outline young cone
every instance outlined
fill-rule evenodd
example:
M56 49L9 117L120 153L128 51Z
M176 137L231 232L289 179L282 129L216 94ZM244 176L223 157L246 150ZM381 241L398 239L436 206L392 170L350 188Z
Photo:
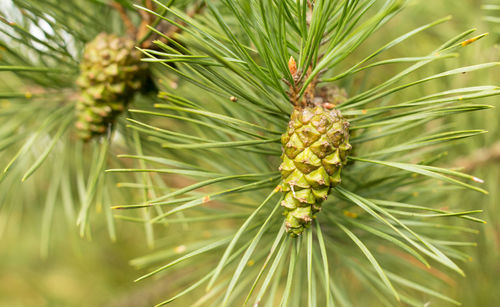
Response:
M80 100L76 106L78 117L77 126L81 139L90 140L93 136L103 134L109 125L113 123L116 116L122 112L133 97L134 93L141 88L145 75L145 65L140 61L141 53L133 48L135 44L133 40L111 34L101 33L92 41L87 44L80 67L81 72L76 84L81 88Z

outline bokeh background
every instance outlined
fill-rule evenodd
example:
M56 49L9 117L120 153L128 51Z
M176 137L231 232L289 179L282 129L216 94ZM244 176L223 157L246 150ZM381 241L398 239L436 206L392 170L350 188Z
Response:
M142 229L132 227L128 224L118 223L118 242L111 242L106 233L105 225L94 225L92 240L82 240L70 225L55 225L46 258L41 256L41 208L26 206L17 208L15 203L4 204L0 214L0 306L148 306L165 298L165 293L172 293L170 281L181 276L171 275L134 284L133 280L145 272L130 266L130 260L143 255L147 247ZM470 262L463 266L467 278L442 276L446 286L441 289L443 293L462 302L464 306L500 306L500 210L497 204L500 199L500 131L499 123L500 110L496 109L453 117L448 124L465 129L487 129L489 133L455 144L445 160L448 166L459 167L476 176L485 179L485 186L490 192L489 197L468 191L453 190L441 201L443 207L459 204L464 208L485 210L482 217L488 223L473 225L476 231L465 241L477 241L477 246L469 247ZM477 33L490 32L488 37L464 50L460 58L448 61L444 64L453 67L491 61L500 61L500 33L494 33L499 27L484 19L492 13L482 9L483 4L500 4L497 0L486 1L474 0L415 0L407 9L367 42L379 47L379 42L444 16L453 15L452 21L417 36L407 43L392 51L394 56L401 56L408 52L414 53L415 49L426 51L432 50L436 43L472 27L477 27ZM431 86L459 86L481 83L500 84L499 69L441 81L445 83ZM486 104L499 105L498 97L484 100ZM6 8L8 0L0 0L0 9ZM369 77L384 78L383 71ZM54 220L65 218L55 215ZM156 247L161 250L161 241ZM34 198L32 202L43 202ZM387 75L393 74L386 70Z

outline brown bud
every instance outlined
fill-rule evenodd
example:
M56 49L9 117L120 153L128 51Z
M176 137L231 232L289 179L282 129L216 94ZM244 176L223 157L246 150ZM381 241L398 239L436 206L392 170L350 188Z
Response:
M325 109L329 109L330 110L334 108L335 108L335 104L329 103L324 103L323 106Z
M297 65L295 60L293 56L291 56L288 62L288 64L289 70L292 76L295 76L297 72Z

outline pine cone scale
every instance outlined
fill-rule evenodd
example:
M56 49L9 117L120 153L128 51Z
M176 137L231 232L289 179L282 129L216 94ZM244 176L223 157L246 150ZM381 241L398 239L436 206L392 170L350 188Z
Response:
M285 211L285 224L288 232L293 236L298 236L308 227L314 218L314 214L321 210L321 204L327 197L332 188L340 183L341 170L346 161L347 155L351 148L349 141L349 125L337 109L327 109L322 106L296 108L292 114L286 133L281 138L283 148L282 163L279 169L282 175L282 189L285 194L284 199L281 203Z

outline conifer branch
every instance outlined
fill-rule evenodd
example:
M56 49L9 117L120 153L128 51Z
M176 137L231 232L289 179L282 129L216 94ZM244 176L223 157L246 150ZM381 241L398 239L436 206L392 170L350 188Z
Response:
M10 161L0 182L0 201L15 204L26 199L23 193L10 193L12 183L25 179L27 185L41 178L50 178L43 217L43 238L45 254L59 198L66 204L83 203L78 219L81 236L90 236L90 218L103 212L111 239L116 237L113 217L124 221L128 230L141 223L149 246L160 237L161 248L131 262L135 267L155 267L137 281L166 273L186 277L165 289L166 303L183 296L194 305L235 306L247 301L274 306L278 301L294 305L357 305L361 298L351 293L353 281L362 287L365 296L387 305L423 305L419 298L434 297L454 304L458 302L433 290L432 278L453 284L451 272L464 275L460 263L467 260L465 234L477 231L469 223L483 223L475 209L445 208L436 200L459 187L485 193L476 177L436 166L448 144L482 134L484 130L465 128L454 131L439 120L468 112L486 111L492 107L475 101L500 94L498 86L484 85L453 88L448 78L499 67L495 62L441 70L439 63L454 56L485 35L472 36L472 28L425 52L416 47L402 57L392 49L419 42L415 35L447 22L448 18L431 22L384 42L368 40L405 7L406 0L312 1L253 1L249 0L179 1L144 0L136 16L131 1L68 1L56 6L52 0L16 1L33 10L17 25L5 24L5 57L0 58L0 71L14 77L7 86L0 84L0 97L10 100L0 110L1 158ZM90 64L84 69L78 53L102 31L100 47L124 35L108 25L122 23L145 57L142 63L136 55L130 67L108 65L111 60L134 47L105 50L103 57L83 56ZM132 101L133 93L143 86L124 73L137 71L145 64L160 93L144 91ZM79 100L78 124L92 140L86 143L74 137L69 113L75 106L75 95L83 98L84 87L87 101ZM40 38L26 30L44 14L56 33ZM474 164L458 160L467 170L497 158L496 149L471 155ZM124 119L116 116L128 108L128 102L135 104ZM72 46L60 40L61 33L71 36ZM119 92L128 98L105 100ZM359 46L366 49L368 55L360 58ZM168 86L175 77L179 80L177 87ZM103 24L104 17L114 18L113 23ZM278 213L285 206L286 220ZM53 162L47 173L43 163ZM126 209L113 216L112 209ZM465 223L459 226L453 224L456 219ZM287 171L296 176L288 181Z

